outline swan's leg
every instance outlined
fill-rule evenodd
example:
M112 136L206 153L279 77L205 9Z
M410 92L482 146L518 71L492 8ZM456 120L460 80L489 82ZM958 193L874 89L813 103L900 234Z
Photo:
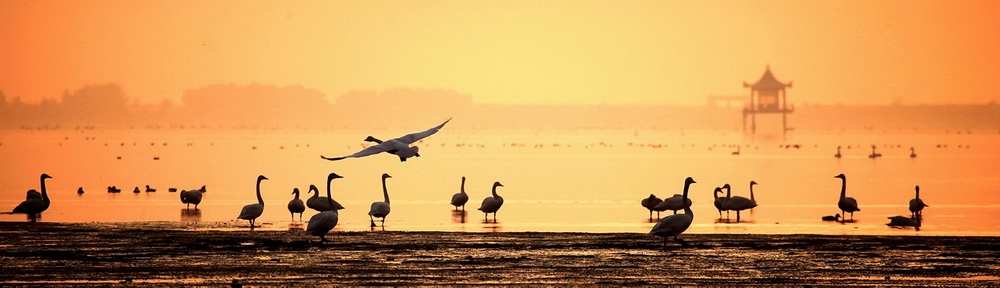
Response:
M405 158L401 156L399 156L401 162L406 162L406 158Z
M370 216L370 227L376 227L376 224L374 222L373 217L372 215L368 215Z
M737 210L737 222L740 222L740 217L741 219L740 214L740 210Z

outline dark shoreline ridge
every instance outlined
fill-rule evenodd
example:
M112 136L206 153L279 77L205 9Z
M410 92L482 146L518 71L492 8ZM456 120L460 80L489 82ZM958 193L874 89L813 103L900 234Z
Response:
M788 235L720 234L681 235L692 246L684 247L672 242L666 251L661 250L661 238L638 233L467 232L331 232L328 243L318 243L317 238L298 231L228 231L186 230L184 225L128 223L44 223L0 222L0 286L107 284L131 280L131 284L156 286L241 284L285 286L330 285L452 285L486 284L497 285L580 285L603 284L617 286L680 284L709 285L778 284L782 285L949 286L1000 286L1000 237Z

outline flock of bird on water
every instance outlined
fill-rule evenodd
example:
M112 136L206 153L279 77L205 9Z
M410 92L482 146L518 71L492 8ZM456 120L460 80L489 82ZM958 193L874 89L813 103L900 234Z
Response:
M640 202L648 210L652 222L652 212L657 212L658 221L648 234L663 237L664 249L670 237L683 245L688 245L679 236L690 227L694 217L688 193L691 184L697 183L692 177L686 177L683 192L662 200L651 194ZM295 213L299 213L299 221L307 207L321 212L310 217L305 233L320 237L321 242L328 241L324 236L338 225L339 211L345 207L332 198L330 186L333 180L343 177L335 173L329 173L326 183L326 197L319 196L319 189L311 184L308 192L314 195L304 202L300 199L300 192L296 187L292 193L295 197L286 205L294 222ZM420 157L419 147L410 145L437 132L452 119L448 119L443 123L428 130L385 141L369 136L364 141L377 143L351 155L336 157L327 157L320 155L322 159L333 161L375 155L383 152L395 155L403 162L412 157ZM753 191L756 181L750 181L750 198L731 195L731 187L728 183L714 189L714 205L722 219L722 211L735 211L739 223L741 211L758 207ZM35 221L51 204L44 181L53 177L42 173L40 177L41 193L33 189L27 192L26 200L5 214L27 214L31 222ZM910 217L898 216L890 217L889 227L914 227L919 231L923 208L928 206L919 198L919 186L915 186L917 196L909 202ZM848 212L853 222L853 213L861 210L856 199L846 196L846 175L840 174L834 178L840 178L842 182L838 207L842 212L833 216L824 216L821 220L845 222ZM376 227L375 218L382 218L382 227L391 209L386 180L392 177L384 172L381 177L384 199L371 204L369 214L371 227ZM245 205L236 219L248 220L251 228L255 227L255 220L263 214L264 206L260 185L267 177L260 175L256 181L257 203ZM494 182L491 196L484 199L479 210L484 212L484 221L489 221L489 213L493 213L496 223L496 214L503 204L505 199L497 194L496 188L504 186L499 182ZM181 202L189 208L193 203L196 209L201 202L203 193L207 193L206 186L199 189L179 191ZM461 191L453 195L450 204L464 212L469 197L464 188L466 179L462 177ZM660 212L672 210L675 214L660 218ZM110 185L107 192L118 193L122 191L116 187ZM872 145L872 153L869 158L881 157ZM835 158L842 157L839 146ZM147 185L146 192L157 191ZM916 156L911 147L911 158ZM683 210L684 214L677 214L677 210ZM725 190L725 197L718 196ZM175 192L176 188L171 188L169 192ZM141 191L136 187L133 192Z

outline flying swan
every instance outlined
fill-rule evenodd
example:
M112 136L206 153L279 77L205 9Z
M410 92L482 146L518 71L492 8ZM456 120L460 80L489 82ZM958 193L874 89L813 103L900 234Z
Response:
M409 145L436 133L452 119L450 118L443 123L439 125L422 132L414 133L397 138L385 141L380 140L369 135L364 141L379 143L377 145L371 146L356 153L347 156L331 158L321 155L322 159L333 161L340 160L347 158L357 158L377 154L384 152L390 153L398 156L401 162L405 162L409 157L420 157L420 154L418 153L419 147Z

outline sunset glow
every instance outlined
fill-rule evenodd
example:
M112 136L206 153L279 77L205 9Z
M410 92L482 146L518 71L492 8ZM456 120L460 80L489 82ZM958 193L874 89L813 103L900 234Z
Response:
M472 96L476 103L519 104L663 104L702 105L707 95L747 95L740 82L755 80L768 64L781 81L794 81L792 103L849 104L979 104L995 101L1000 93L1000 42L993 31L1000 26L1000 3L993 1L645 1L624 3L603 1L419 1L415 2L287 1L2 1L0 11L0 92L33 104L88 85L110 83L122 85L128 98L153 105L167 99L179 104L185 90L216 84L300 85L321 91L331 103L349 91L406 87L451 89Z

